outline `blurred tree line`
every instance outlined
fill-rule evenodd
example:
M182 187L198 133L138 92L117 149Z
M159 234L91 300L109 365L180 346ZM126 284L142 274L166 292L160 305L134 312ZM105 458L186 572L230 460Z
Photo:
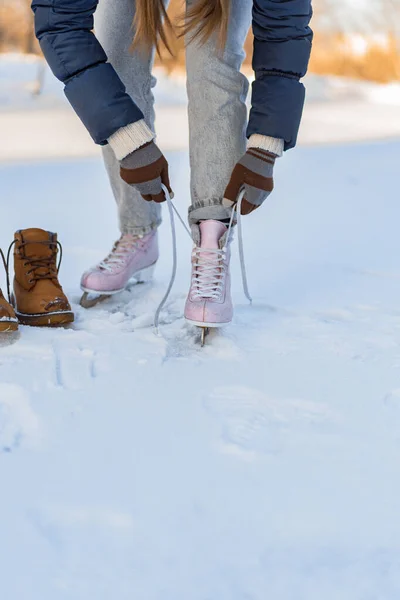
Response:
M39 47L36 41L33 28L33 17L31 9L31 0L0 0L0 51L21 51L25 53L39 53Z
M322 74L330 74L375 81L381 83L385 83L400 79L400 0L369 0L362 5L354 2L354 8L349 8L351 3L338 0L314 0L314 17L313 21L314 35L313 51L310 64L310 72Z
M313 26L315 34L310 70L322 74L332 74L384 82L400 80L400 0L378 0L367 3L364 11L351 7L351 3L344 4L339 0L314 0L314 17ZM31 0L0 0L0 51L16 51L28 53L39 53L40 49L35 38L33 28L33 16L30 8ZM162 54L162 62L168 71L184 66L184 44L182 39L172 36L170 42L173 52L172 57L165 50ZM182 13L183 0L171 0L169 12L174 20ZM359 32L365 38L365 47L361 52L354 44L355 32ZM245 64L250 65L252 53L252 37L250 32L246 45L247 58Z

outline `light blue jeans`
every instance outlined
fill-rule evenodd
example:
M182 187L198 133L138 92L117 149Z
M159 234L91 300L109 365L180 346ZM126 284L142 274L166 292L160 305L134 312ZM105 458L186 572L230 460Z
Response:
M187 84L190 143L191 191L191 205L189 209L189 220L190 224L206 219L225 219L230 217L230 210L222 205L223 195L235 165L245 151L247 118L246 99L248 91L248 80L240 71L245 54L243 48L250 26L253 0L232 0L231 13L227 45L223 52L219 51L215 37L203 46L195 42L188 45L186 54L187 64ZM154 53L130 52L133 34L131 27L135 10L135 0L100 0L96 16L96 34L110 61L124 83L128 92L142 111L147 124L153 131L155 118L153 89L157 81L152 75ZM134 189L123 182L119 175L119 165L111 149L106 146L103 150L105 164L118 208L121 233L146 234L161 223L161 208L159 204L146 202Z

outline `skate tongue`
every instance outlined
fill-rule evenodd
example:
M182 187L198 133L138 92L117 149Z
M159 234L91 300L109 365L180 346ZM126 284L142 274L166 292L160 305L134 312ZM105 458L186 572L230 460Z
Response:
M206 249L219 249L219 241L225 232L226 232L227 228L222 222L213 220L209 220L201 222L199 226L201 239L200 247Z
M31 228L17 232L15 236L18 246L18 241L24 242L23 253L26 257L48 257L52 256L54 249L50 245L41 243L44 242L52 242L56 243L57 239L56 234L37 228Z

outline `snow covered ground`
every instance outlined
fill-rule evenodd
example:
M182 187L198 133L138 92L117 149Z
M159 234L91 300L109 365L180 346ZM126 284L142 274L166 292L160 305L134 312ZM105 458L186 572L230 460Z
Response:
M400 140L321 146L301 146L278 163L275 192L269 203L244 221L246 259L254 306L249 306L242 296L237 255L233 261L235 322L199 348L196 334L181 317L188 285L190 240L178 224L180 272L162 321L162 337L156 337L151 327L155 307L165 291L171 268L171 243L166 211L161 233L161 256L154 283L139 286L88 312L78 306L80 273L105 253L117 235L115 210L99 157L0 163L3 217L0 221L0 243L6 248L15 229L33 226L58 231L66 253L60 276L76 310L76 323L70 329L42 330L22 327L19 339L0 348L0 598L18 600L229 600L397 600L400 593L400 520L399 516L400 404L400 211L397 188ZM168 150L178 209L184 214L188 203L187 149Z

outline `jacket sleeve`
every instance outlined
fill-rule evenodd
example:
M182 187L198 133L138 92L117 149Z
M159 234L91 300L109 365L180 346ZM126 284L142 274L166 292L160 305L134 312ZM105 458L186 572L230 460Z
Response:
M92 31L94 25L93 16L99 0L33 0L32 6L35 16L35 29L44 55L55 76L65 84L65 95L97 144L105 144L108 138L120 128L143 118L143 114L126 92L123 84L114 69L107 61L107 56Z
M309 25L312 15L311 0L253 0L253 21L254 43L253 66L255 77L252 92L252 105L247 133L248 137L255 133L284 139L286 151L295 146L304 104L305 90L300 80L306 73L310 56L313 35Z

